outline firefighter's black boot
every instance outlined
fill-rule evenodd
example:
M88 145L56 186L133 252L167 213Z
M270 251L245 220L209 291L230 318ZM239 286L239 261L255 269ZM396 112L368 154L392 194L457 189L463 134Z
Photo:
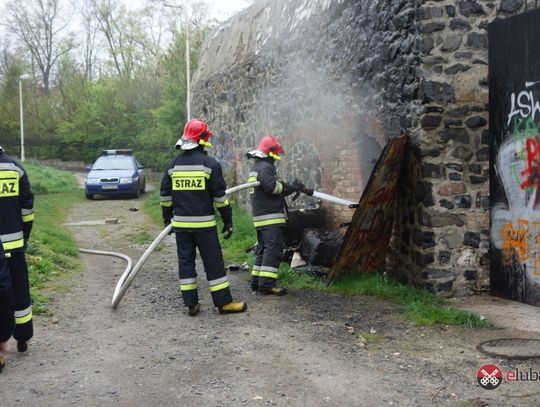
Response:
M17 348L18 352L22 353L27 351L28 347L28 345L26 341L17 341Z
M188 315L194 317L198 315L200 311L200 304L198 303L192 306L188 307Z
M287 294L287 292L286 288L282 288L275 287L268 289L259 289L259 290L262 294L269 295L283 296L283 295Z
M218 306L218 310L220 314L239 313L246 311L248 307L246 303L240 302L232 302L219 307Z

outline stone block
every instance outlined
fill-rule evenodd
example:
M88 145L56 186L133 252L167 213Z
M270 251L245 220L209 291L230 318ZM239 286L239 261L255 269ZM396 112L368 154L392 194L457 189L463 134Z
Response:
M446 246L449 250L453 250L461 247L463 238L463 232L458 229L450 229L443 232L440 237L441 243Z
M469 135L467 129L463 128L455 127L447 128L443 129L440 133L441 140L446 143L451 140L453 141L460 142L466 144L470 143Z
M454 90L450 84L442 82L431 81L423 80L420 86L420 90L419 97L425 102L437 101L446 102L453 102L455 99Z
M413 235L413 242L418 246L424 249L430 248L436 245L434 238L434 232L428 232L417 229L415 229Z
M449 200L443 199L439 201L440 206L445 208L449 210L454 209L455 205L451 202Z
M420 211L420 225L428 227L437 227L460 226L464 226L464 221L458 215L449 213L443 213L432 210L428 211L424 209Z
M466 187L464 183L462 182L454 182L450 183L442 184L438 191L438 194L444 196L462 194L466 192Z
M459 181L463 180L463 175L458 173L450 173L448 176L449 180L454 181Z
M458 5L461 15L468 17L479 16L485 15L486 13L484 9L481 4L480 4L475 0L462 0L464 1L459 1Z
M463 244L470 247L479 248L480 246L481 236L480 238L480 233L474 232L465 232L464 237Z
M471 208L472 204L472 199L471 195L467 194L466 195L462 195L454 197L454 201L457 207L466 209Z
M466 20L462 18L453 18L450 22L450 28L453 30L457 30L468 31L472 28L471 27L470 23Z
M524 4L524 0L502 0L499 6L499 11L511 14L520 9L523 5Z
M456 51L460 47L462 40L462 36L458 34L454 34L456 35L451 35L446 38L441 46L441 51L444 52L452 52Z
M430 115L426 115L422 117L421 122L421 126L424 128L435 128L439 127L442 121L442 116Z
M467 45L474 48L479 49L487 49L488 45L488 38L487 34L483 33L480 33L472 32L468 34L467 39Z

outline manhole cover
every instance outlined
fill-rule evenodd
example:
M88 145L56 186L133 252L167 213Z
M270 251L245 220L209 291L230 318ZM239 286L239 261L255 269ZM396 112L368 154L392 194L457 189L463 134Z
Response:
M501 357L511 359L523 359L540 358L540 340L534 339L512 338L503 338L499 339L496 339L483 342L477 346L478 350L487 355L497 357Z

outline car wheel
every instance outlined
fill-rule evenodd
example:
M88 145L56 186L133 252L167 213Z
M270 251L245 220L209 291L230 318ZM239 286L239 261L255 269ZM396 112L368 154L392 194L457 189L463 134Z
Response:
M146 182L144 179L141 190L140 191L141 194L144 194L146 191Z
M138 188L137 191L133 193L132 197L133 195L133 198L137 199L135 198L138 198L140 195L140 191Z
M92 200L94 196L94 195L87 192L85 192L85 195L87 199Z

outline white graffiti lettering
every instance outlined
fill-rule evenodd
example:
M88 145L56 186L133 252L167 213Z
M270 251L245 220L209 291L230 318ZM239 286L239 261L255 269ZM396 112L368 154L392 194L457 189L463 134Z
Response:
M511 122L514 117L519 117L524 119L529 117L533 120L535 120L537 114L540 114L540 101L535 99L533 91L524 91L519 92L517 96L515 92L512 92L511 96L510 101L511 108L507 118L507 126L510 126Z

